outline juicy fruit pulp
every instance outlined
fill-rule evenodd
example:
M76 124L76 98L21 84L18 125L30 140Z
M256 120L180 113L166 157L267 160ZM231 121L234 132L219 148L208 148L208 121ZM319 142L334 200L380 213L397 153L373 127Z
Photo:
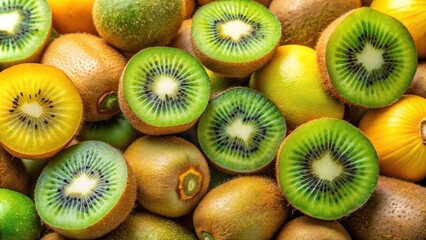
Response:
M323 118L311 121L295 129L283 142L277 156L276 176L284 195L293 207L312 217L327 220L337 219L347 215L365 203L372 193L377 182L379 171L378 157L371 142L364 136L360 130L343 120Z

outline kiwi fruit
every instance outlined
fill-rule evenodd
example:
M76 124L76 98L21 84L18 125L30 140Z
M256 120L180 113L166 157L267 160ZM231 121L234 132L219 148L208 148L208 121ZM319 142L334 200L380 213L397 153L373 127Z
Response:
M16 239L35 240L39 239L41 232L41 222L35 208L34 203L29 197L19 192L4 188L0 188L0 238L5 240L12 239Z
M29 194L29 175L25 167L20 159L15 158L6 151L0 146L0 188L4 188L19 192L23 194Z
M120 109L131 124L139 131L145 134L154 135L161 135L178 133L186 130L194 125L207 106L210 94L210 83L208 75L197 59L184 50L170 47L149 47L139 52L129 60L122 74L119 85L119 101Z
M197 127L197 131L198 141L203 152L213 165L223 171L230 173L256 173L260 172L273 164L279 146L286 134L286 122L281 112L276 105L272 102L264 95L247 87L233 87L223 92L211 101L199 121Z
M82 141L89 140L97 140L105 142L110 144L118 149L123 150L127 148L135 139L141 135L128 121L125 117L121 112L107 120L102 121L90 122L84 121L78 134L77 138Z
M426 98L426 61L422 61L424 62L419 62L416 72L412 81L409 87L406 92L407 94L411 94L420 96L424 98Z
M41 60L41 63L57 67L66 73L76 87L80 94L83 101L84 111L84 120L92 122L106 120L117 114L119 111L118 99L117 95L119 80L122 72L127 62L126 58L114 48L109 45L100 37L86 33L71 33L69 34L64 34L52 41L45 51Z
M170 43L169 42L168 46L181 49L186 51L195 57L196 57L192 45L191 36L192 18L188 18L190 19L185 19L182 23L177 33Z
M193 144L177 136L152 136L146 135L136 140L125 150L124 155L128 161L130 166L134 171L137 180L138 192L138 201L144 208L151 212L168 217L180 217L192 211L205 194L209 185L210 175L207 162L201 151Z
M365 240L392 240L396 239L403 240L422 240L426 239L426 203L424 197L426 194L426 187L409 182L393 178L383 176L379 176L377 185L371 197L364 206L351 214L346 218L342 219L343 224L354 239Z
M170 219L147 212L135 212L137 213L130 214L126 221L121 224L118 228L114 230L103 239L106 240L119 240L123 239L142 240L150 239L161 240L177 239L182 240L195 240L197 239L194 234L190 230Z
M302 45L314 48L322 31L336 18L350 10L361 7L361 0L335 0L331 1L325 0L294 0L290 1L286 0L274 0L269 6L269 10L280 19L282 35L280 45L295 44Z
M414 76L417 65L417 56L414 42L407 28L400 22L394 18L367 7L362 7L350 11L333 21L321 34L316 47L317 55L317 60L324 86L333 96L350 105L356 105L368 108L378 108L390 105L398 100L408 88Z
M61 234L54 232L50 232L52 233L49 233L43 236L40 240L69 240L69 238L64 237L66 236L59 235Z
M36 184L34 196L36 209L40 217L45 224L56 232L66 237L78 239L88 239L100 237L111 231L124 221L130 213L136 200L136 182L134 176L123 155L120 151L108 144L100 141L84 141L63 150L52 158L43 170Z
M336 220L323 220L310 217L305 215L297 217L288 222L282 227L277 236L274 240L293 240L297 239L310 240L319 240L317 239L326 240L351 240L351 237L344 227Z
M268 7L272 0L255 0L260 3L266 7ZM201 6L209 3L214 1L216 0L197 0L198 4Z
M291 205L305 214L312 217L325 220L335 220L348 215L363 205L371 195L376 185L379 173L379 162L377 154L372 144L364 134L357 128L344 120L329 118L320 118L301 125L288 135L281 145L277 155L276 172L276 177L282 193Z
M52 26L52 16L50 8L46 0L0 0L0 70L20 63L31 62L38 62L45 47L49 43Z
M79 93L72 82L65 73L55 67L37 63L23 63L11 67L0 72L0 122L2 129L0 132L0 141L4 148L13 155L20 158L33 159L38 159L49 158L57 153L71 142L75 135L79 130L82 119L83 111L82 100Z
M277 184L273 179L259 175L255 176L245 176L237 177L216 187L207 193L197 206L194 212L193 219L196 234L199 239L208 240L218 240L249 239L264 240L271 239L281 226L288 218L289 210L284 199L280 194Z
M268 61L273 55L280 42L281 34L281 26L278 20L266 7L259 3L254 1L240 0L223 0L219 1L214 1L199 8L192 17L191 36L194 52L202 64L211 70L220 74L231 77L244 77L249 75Z
M138 1L128 0L95 0L93 7L93 18L96 30L103 39L116 48L130 52L137 52L148 47L166 45L170 42L178 30L184 18L185 10L184 1L168 1L166 5L163 0L142 0Z

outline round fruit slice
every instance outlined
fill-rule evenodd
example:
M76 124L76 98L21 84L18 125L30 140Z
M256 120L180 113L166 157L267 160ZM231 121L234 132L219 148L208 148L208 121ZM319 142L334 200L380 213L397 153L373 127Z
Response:
M35 203L37 211L44 223L59 233L70 238L87 239L97 238L109 232L126 219L133 207L136 197L136 184L135 179L121 152L113 147L101 141L84 141L62 151L49 161L38 179L35 190Z
M129 121L135 128L143 133L154 135L170 134L180 132L188 129L193 126L207 106L209 100L210 90L210 81L208 76L202 65L191 55L184 50L168 47L151 47L143 50L136 54L127 64L121 78L119 86L119 102L121 110Z
M198 128L198 138L201 148L211 162L222 170L232 173L237 173L258 172L268 166L274 159L280 144L286 135L286 123L284 118L278 107L265 96L259 92L243 87L235 87L224 92L211 101L209 105L199 121Z
M192 43L196 56L205 66L213 71L227 76L238 77L243 77L248 75L266 63L272 56L279 44L281 36L281 25L277 18L263 5L254 1L238 0L223 0L212 2L198 9L193 16L191 33Z
M52 15L48 3L44 0L0 0L0 70L22 62L37 62L44 48L50 39L50 36L52 24Z
M337 219L347 215L362 206L371 195L377 183L379 172L379 164L378 157L373 146L366 136L358 129L344 120L323 118L308 122L295 129L283 142L278 152L276 170L276 175L283 194L293 207L308 215L319 219L330 220Z
M65 147L72 139L79 128L82 120L83 109L82 100L77 90L65 73L55 67L34 63L26 63L13 66L5 70L0 73L0 126L2 126L2 131L0 131L0 141L4 148L12 154L21 158L36 159L51 157Z
M368 108L377 108L387 106L397 101L408 88L414 76L417 65L417 55L413 39L405 26L400 22L392 17L366 7L353 10L335 20L321 35L317 45L318 63L326 87L334 96L347 103Z

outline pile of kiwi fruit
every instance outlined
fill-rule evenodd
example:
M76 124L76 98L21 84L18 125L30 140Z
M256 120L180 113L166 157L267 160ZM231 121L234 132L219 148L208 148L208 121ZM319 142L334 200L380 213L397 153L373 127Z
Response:
M307 1L267 0L93 0L90 11L96 33L80 32L60 34L52 26L52 11L47 0L0 0L0 239L46 240L89 239L193 239L211 240L326 239L395 239L426 240L426 179L412 182L381 174L380 159L372 143L357 126L366 111L392 105L406 93L426 97L426 60L418 57L413 39L406 27L396 19L369 7L372 1L350 0L311 0ZM286 105L268 98L268 94L249 86L250 77L269 63L279 47L297 45L309 47L316 53L316 60L307 68L319 72L320 89L345 107L345 114L341 118L322 116L290 128L282 111ZM417 133L421 143L416 151L426 151L426 113ZM294 89L273 89L283 95Z

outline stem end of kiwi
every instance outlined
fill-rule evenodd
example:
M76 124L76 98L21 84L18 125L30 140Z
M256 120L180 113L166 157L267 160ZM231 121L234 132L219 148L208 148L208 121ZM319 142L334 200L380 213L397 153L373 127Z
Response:
M188 200L194 197L201 189L203 178L203 177L202 173L198 170L192 167L190 167L179 176L178 188L179 198L182 200Z
M116 92L115 91L111 91L111 92L104 93L98 100L98 105L97 105L99 113L112 113L117 112L119 111L118 96Z
M208 232L202 231L201 234L201 239L204 240L214 240L215 238Z
M423 144L426 145L426 119L422 119L422 121L420 123L420 134L422 138Z

